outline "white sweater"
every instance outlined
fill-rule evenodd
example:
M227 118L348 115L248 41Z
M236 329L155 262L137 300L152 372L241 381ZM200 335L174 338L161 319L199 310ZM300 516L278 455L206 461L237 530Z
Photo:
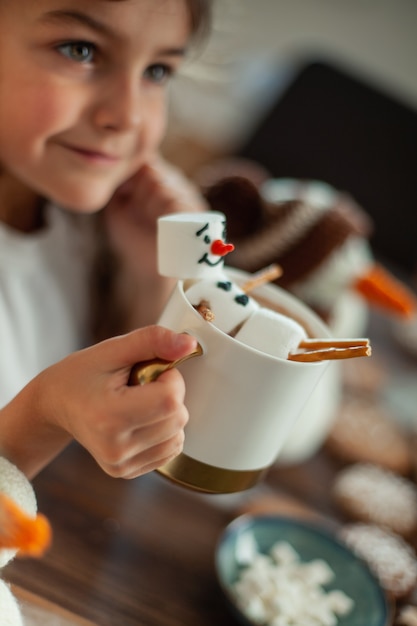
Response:
M26 383L43 369L75 350L84 347L88 339L88 285L93 243L90 216L73 216L55 207L48 207L46 227L32 234L24 234L0 224L0 407L5 405Z

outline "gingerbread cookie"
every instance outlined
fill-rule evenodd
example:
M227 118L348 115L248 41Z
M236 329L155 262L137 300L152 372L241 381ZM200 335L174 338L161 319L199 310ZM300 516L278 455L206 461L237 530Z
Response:
M363 522L376 524L403 536L409 536L417 527L417 491L415 486L412 482L389 471L372 464L357 463L344 469L336 477L333 487L333 494L336 502L343 512L351 518Z
M417 582L417 560L414 552L410 545L399 536L389 531L372 524L357 523L343 527L340 533L342 540L359 556L365 560L380 582L385 591L393 598L398 599L406 597L412 590Z
M372 401L362 398L346 398L340 408L336 419L329 434L326 444L329 451L343 461L350 462L367 462L375 464L397 473L405 475L411 471L412 465L412 454L411 447L404 432L387 410Z
M395 622L395 626L417 626L417 607L412 605L406 605L400 609L399 613Z

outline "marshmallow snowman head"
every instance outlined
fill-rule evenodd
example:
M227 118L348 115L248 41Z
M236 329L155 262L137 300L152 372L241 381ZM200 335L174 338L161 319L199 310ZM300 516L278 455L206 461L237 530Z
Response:
M167 215L158 219L158 270L161 275L184 280L189 279L203 279L223 276L224 256L233 250L234 246L225 242L225 235L226 219L223 213L213 211L202 213L188 213Z

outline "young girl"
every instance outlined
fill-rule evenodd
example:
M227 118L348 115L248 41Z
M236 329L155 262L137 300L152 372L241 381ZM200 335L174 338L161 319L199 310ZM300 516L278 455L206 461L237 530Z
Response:
M184 403L184 383L178 371L166 372L154 383L141 387L126 386L132 364L158 356L172 361L195 349L195 339L151 325L86 348L89 343L89 278L96 239L92 215L104 207L103 218L108 243L119 262L117 297L129 309L130 317L116 332L122 332L153 320L172 286L156 276L155 230L157 217L165 212L199 210L205 206L192 188L158 157L157 150L164 133L167 86L170 75L177 71L193 38L208 23L209 0L71 0L0 0L0 407L0 452L31 478L73 438L79 441L109 475L130 478L159 467L179 453L188 416ZM109 313L104 307L99 314L104 320Z

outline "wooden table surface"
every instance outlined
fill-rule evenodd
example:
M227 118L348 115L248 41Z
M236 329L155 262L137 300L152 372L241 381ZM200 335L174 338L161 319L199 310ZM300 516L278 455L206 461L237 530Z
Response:
M236 508L258 490L254 489L239 495L219 496L201 495L177 486L155 473L127 482L110 478L104 474L82 448L74 443L39 476L34 483L38 496L40 510L49 517L54 531L53 546L41 560L16 560L5 569L6 579L102 626L226 626L234 623L216 583L214 564L214 550L222 530L235 514ZM301 468L273 469L267 481L332 515L326 487L331 470L322 454Z
M337 523L342 520L331 499L330 488L339 465L323 450L305 463L286 467L277 465L268 473L263 484L242 494L227 496L202 495L177 486L155 473L130 481L113 479L104 474L87 453L76 444L72 445L34 480L40 510L50 518L54 534L53 546L41 560L17 559L2 572L7 580L100 626L231 626L236 623L217 585L214 566L214 555L216 544L225 526L245 507L246 501L267 490L274 495L286 494ZM415 362L406 366L416 375Z

